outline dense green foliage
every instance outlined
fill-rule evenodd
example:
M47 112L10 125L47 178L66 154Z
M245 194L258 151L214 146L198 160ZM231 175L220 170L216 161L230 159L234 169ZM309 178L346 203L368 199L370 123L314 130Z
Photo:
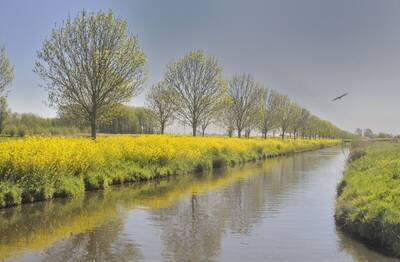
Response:
M353 149L349 161L345 176L338 186L338 196L336 206L336 221L347 230L374 244L379 246L400 257L400 240L398 236L400 235L400 143L394 143L376 142L364 147Z

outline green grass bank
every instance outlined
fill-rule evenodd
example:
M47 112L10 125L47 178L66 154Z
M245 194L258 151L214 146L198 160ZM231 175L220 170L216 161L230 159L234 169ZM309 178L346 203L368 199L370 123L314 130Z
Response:
M348 161L348 165L344 176L337 189L337 198L336 203L335 218L339 226L346 231L360 238L371 245L385 251L390 254L400 257L400 143L396 142L376 142L364 146L353 148Z

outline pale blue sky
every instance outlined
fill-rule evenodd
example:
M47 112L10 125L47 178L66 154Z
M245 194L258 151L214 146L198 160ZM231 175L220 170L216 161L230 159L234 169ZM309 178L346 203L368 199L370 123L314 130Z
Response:
M4 45L14 66L16 77L10 89L9 102L11 109L18 112L33 112L43 116L54 116L56 112L46 106L46 93L40 85L41 81L32 71L36 53L56 23L60 24L69 15L74 16L83 8L90 11L112 10L119 16L128 20L130 32L138 36L140 43L148 58L149 79L146 87L161 79L166 64L189 50L200 48L216 56L224 67L225 77L229 78L235 73L247 72L266 85L286 94L321 117L329 120L341 127L351 131L358 127L370 127L377 131L400 133L399 113L400 81L400 0L373 0L301 0L250 1L215 0L193 1L186 0L96 1L13 1L0 0L0 45ZM350 95L337 103L330 102L331 98L346 91ZM144 101L142 95L132 100L131 105L143 105Z

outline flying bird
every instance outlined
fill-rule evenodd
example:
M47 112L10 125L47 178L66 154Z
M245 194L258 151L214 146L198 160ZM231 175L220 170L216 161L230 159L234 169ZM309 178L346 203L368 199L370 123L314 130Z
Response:
M341 95L331 100L334 101L339 100L348 95L348 93L345 93Z

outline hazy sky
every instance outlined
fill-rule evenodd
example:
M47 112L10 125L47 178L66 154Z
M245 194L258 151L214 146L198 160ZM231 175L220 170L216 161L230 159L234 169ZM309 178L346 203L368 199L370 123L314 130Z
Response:
M82 8L92 11L112 9L116 15L128 20L130 32L136 35L148 58L149 79L146 87L162 79L165 66L170 61L193 49L204 49L206 53L215 55L223 66L225 77L230 78L234 73L249 72L260 82L285 94L320 117L331 121L342 128L353 132L356 127L369 127L376 131L400 133L400 0L335 0L327 1L321 0L231 1L205 0L199 1L177 0L107 1L13 1L0 0L0 44L5 46L15 70L16 78L11 87L9 101L12 110L18 112L33 112L43 116L54 116L56 112L46 106L47 95L40 85L41 81L32 71L36 54L55 24L60 24L68 15L75 16ZM330 99L345 92L350 94L341 101L334 103ZM142 95L132 100L131 105L144 105L144 100Z

